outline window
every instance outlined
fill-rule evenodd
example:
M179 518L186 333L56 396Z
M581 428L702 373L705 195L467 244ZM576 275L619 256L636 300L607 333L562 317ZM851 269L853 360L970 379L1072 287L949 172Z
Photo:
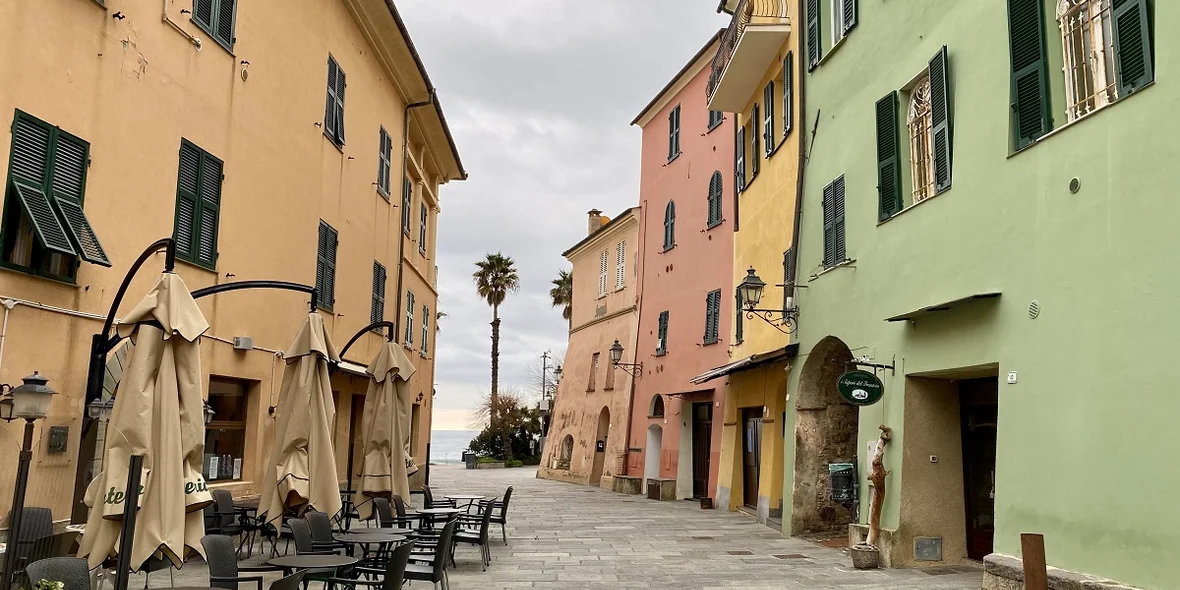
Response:
M845 244L845 185L844 176L842 175L823 188L824 253L823 266L829 268L842 262L846 259Z
M744 313L743 308L744 304L741 289L737 289L735 296L735 343L740 345L744 340Z
M665 310L659 314L658 323L656 352L656 356L664 356L667 352L667 341L669 318L669 311Z
M424 257L427 252L427 234L428 208L425 202L420 203L419 251Z
M710 131L721 125L724 120L724 113L720 111L709 110L708 126L708 130Z
M664 228L664 251L672 249L675 245L675 202L670 200L667 204L665 209Z
M820 0L806 0L806 38L808 65L808 72L817 67L823 56L822 46L821 31L822 20L820 12Z
M721 295L721 291L718 289L708 293L706 297L706 315L704 337L704 344L712 344L718 342L719 336L719 322Z
M624 289L626 276L626 242L623 241L616 245L616 281L615 286L616 290Z
M605 381L603 389L605 391L609 391L614 389L615 381L615 377L616 367L608 364L605 374Z
M408 178L403 180L402 207L402 222L403 232L408 236L411 232L412 183Z
M412 291L407 290L406 297L406 325L403 345L409 349L413 349L414 324L415 296Z
M600 254L600 270L598 296L603 297L607 294L608 278L608 251L603 250Z
M334 291L338 236L337 231L321 219L319 224L316 273L316 288L318 292L318 307L327 311L332 311L334 303Z
M834 47L845 37L849 35L858 22L858 0L829 0L828 8L830 20L830 45ZM808 72L818 66L823 57L823 48L822 29L823 17L821 9L821 0L806 0L806 44L808 67Z
M764 150L765 155L769 157L774 150L775 146L775 139L773 119L774 119L774 82L770 81L764 89L764 112L762 121Z
M599 365L600 352L594 352L592 357L587 388L587 392L595 391L595 380Z
M384 321L386 284L387 272L385 267L375 260L373 266L373 280L372 291L371 314L370 323L375 323Z
M745 154L746 150L745 141L745 127L740 127L736 130L735 153L735 184L737 192L744 191L746 185L745 178Z
M1059 0L1057 14L1063 48L1067 122L1075 120L1135 91L1153 79L1149 5L1146 0L1113 0L1094 0Z
M794 255L793 248L789 248L783 254L783 273L785 290L784 293L789 295L793 290L795 280ZM784 297L784 310L789 308Z
M424 359L429 351L429 336L430 314L429 307L424 305L422 309L422 317L421 324L422 328L421 333L421 342L420 349L421 355Z
M932 116L929 75L925 74L911 92L907 114L907 125L909 132L910 165L912 182L911 195L911 203L916 204L934 194L934 180L932 146Z
M212 420L205 429L203 470L206 480L237 480L242 479L247 420L249 405L249 390L250 382L216 377L210 377L208 403L214 414Z
M333 57L329 54L328 66L326 108L324 124L324 133L336 146L342 147L345 141L344 124L344 103L346 83L346 75Z
M784 60L783 67L782 89L783 93L783 121L784 139L789 135L792 129L793 117L793 52L788 52Z
M88 262L110 267L111 263L82 209L89 156L89 143L20 111L16 111L12 127L12 143L2 229L0 233L4 264L28 273L69 280L75 276L79 258Z
M760 142L760 135L758 131L759 111L759 105L754 103L750 120L749 136L750 140L750 151L749 155L751 171L749 182L753 182L759 172L762 154L759 148Z
M560 451L560 458L557 467L559 469L569 469L574 445L574 440L572 435L567 434L562 440Z
M236 10L236 0L193 0L193 12L192 21L213 38L220 45L232 53L235 40L234 34Z
M177 202L174 235L177 258L211 269L216 267L220 201L223 177L223 162L186 140L182 140L178 176Z
M832 44L834 45L847 36L852 29L857 24L858 0L831 0L832 28Z
M669 114L669 146L668 161L675 159L681 153L680 148L680 120L681 108L678 104Z
M715 171L710 181L708 197L708 228L712 228L722 223L723 219L723 178L720 171Z
M378 192L388 200L390 195L392 138L382 126L379 132L379 160L377 186Z
M649 418L661 418L665 416L665 409L663 399L661 395L655 394L649 404Z

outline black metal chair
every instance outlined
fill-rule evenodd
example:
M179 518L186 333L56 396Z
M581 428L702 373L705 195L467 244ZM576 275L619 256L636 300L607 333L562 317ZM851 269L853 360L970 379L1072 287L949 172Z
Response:
M239 511L234 505L233 495L227 490L219 489L210 491L214 502L214 512L217 523L216 532L220 534L239 538L238 549L239 553L246 544L250 536L247 529L239 519Z
M480 547L481 557L481 562L483 566L483 571L486 571L491 559L489 536L490 523L495 504L495 498L491 501L481 505L482 512L478 528L474 530L464 529L455 530L453 538L454 543L474 544Z
M58 581L63 582L65 590L90 590L90 582L88 562L85 558L69 557L53 557L32 562L28 564L25 571L29 581L29 587L34 587L39 580Z
M36 507L27 507L23 509L20 529L14 538L10 532L7 544L7 551L15 551L16 559L15 580L19 580L26 564L34 559L34 549L37 540L48 535L52 534L52 512L50 508ZM11 524L13 515L10 510L6 522Z
M418 520L416 517L410 517L406 515L404 505L399 496L395 495L389 499L378 497L372 499L373 507L381 527L413 528L417 528ZM396 513L393 511L396 505Z
M428 546L428 550L421 552L413 552L410 557L410 563L406 566L405 579L412 581L424 581L432 583L436 588L441 584L443 590L449 590L449 583L447 575L448 564L451 560L450 555L457 520L452 519L443 528L438 538L438 542Z
M346 545L335 540L334 533L330 518L326 513L315 511L309 511L304 514L304 518L310 530L314 549L319 550L332 550L345 549Z
M422 485L422 491L424 498L424 508L456 508L456 501L444 498L440 500L435 498L431 488L427 485Z
M513 487L509 486L505 493L502 501L491 500L491 504L498 509L498 513L493 513L491 520L491 524L500 524L502 531L503 543L507 546L506 525L508 508L513 491Z
M351 571L359 575L366 575L374 577L370 579L332 578L329 582L330 586L340 585L352 588L359 586L378 587L382 590L402 590L407 566L414 547L414 542L410 541L400 545L393 551L384 568L357 567Z
M43 536L35 541L29 558L30 562L57 557L67 557L76 555L79 539L81 534L75 531L64 531L59 533Z
M296 554L301 555L341 555L337 551L329 549L320 549L316 547L311 531L310 527L306 520L299 518L291 518L287 523L291 530L293 540L295 544Z
M239 564L237 552L231 537L224 535L206 535L200 540L205 550L210 582L210 587L228 590L239 590L240 583L251 583L257 585L257 590L263 590L263 576L242 576L243 573L283 571L275 566L243 566Z
M306 571L298 571L290 575L277 580L271 585L270 590L298 590L303 582L306 575Z

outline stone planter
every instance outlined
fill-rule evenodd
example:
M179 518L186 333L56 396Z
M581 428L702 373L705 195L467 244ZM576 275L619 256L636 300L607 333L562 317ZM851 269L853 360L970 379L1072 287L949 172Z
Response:
M877 569L880 565L880 553L878 549L869 545L860 544L849 547L849 549L854 569Z
M476 463L475 466L476 469L501 469L505 468L505 463L501 462L495 462L491 463L486 462L482 463Z

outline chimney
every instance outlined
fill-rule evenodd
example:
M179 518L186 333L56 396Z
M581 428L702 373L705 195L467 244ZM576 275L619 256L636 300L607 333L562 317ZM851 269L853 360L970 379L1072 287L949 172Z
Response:
M602 211L595 209L593 209L588 212L588 235L591 235L603 226L601 218Z

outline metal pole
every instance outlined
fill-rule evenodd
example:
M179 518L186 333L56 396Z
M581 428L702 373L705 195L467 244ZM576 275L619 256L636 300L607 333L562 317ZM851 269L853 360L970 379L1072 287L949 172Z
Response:
M543 361L543 368L541 377L542 387L542 398L544 399L546 395L547 389L547 362L549 358L550 351L546 350L541 357Z
M127 484L124 499L124 510L120 536L120 543L118 553L118 564L116 572L115 590L127 590L129 578L131 571L131 553L133 549L136 520L139 501L141 472L144 456L140 455L131 455L129 462Z
M31 463L34 428L34 420L26 418L23 442L19 458L18 473L13 498L8 538L8 548L5 554L3 580L0 584L0 589L7 590L11 589L15 575L19 546L22 541L20 532L23 518L24 501L28 480L29 468Z

